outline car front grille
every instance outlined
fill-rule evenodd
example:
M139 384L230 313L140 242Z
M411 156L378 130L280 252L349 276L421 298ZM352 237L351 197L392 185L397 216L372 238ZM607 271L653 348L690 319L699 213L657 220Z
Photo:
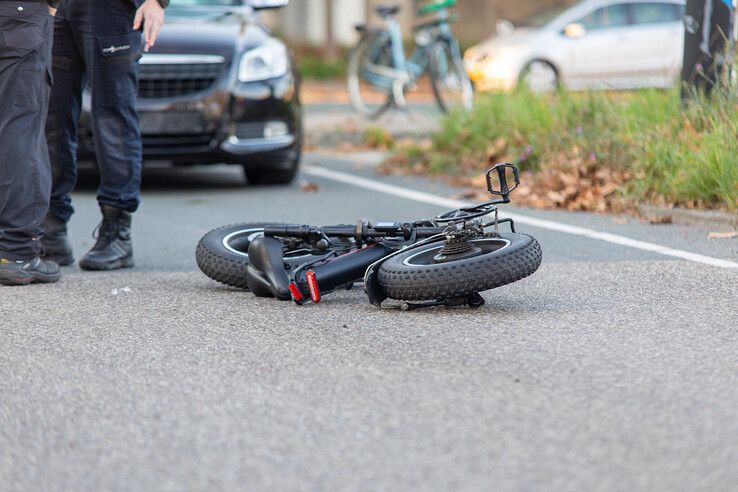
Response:
M212 147L215 138L214 135L183 135L179 136L142 136L144 151L151 149L161 150L166 149L179 149L207 148Z
M145 99L178 97L206 91L214 85L225 69L225 62L224 57L204 55L197 56L179 55L144 55L141 61L139 76L139 97Z

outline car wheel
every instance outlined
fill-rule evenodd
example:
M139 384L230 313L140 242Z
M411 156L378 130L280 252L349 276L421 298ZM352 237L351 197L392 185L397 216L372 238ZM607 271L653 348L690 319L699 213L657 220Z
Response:
M289 162L288 167L271 168L251 167L248 165L244 165L244 170L248 185L269 185L288 184L293 181L297 174L301 157L301 152L299 149L296 156Z
M521 83L532 92L552 92L558 89L560 81L556 69L548 62L541 60L534 60L527 65L523 70L520 79Z
M289 169L251 169L245 168L245 172L248 184L253 185L288 184L291 183L294 179L297 173L297 165L296 165Z
M259 166L253 167L245 162L243 165L247 185L283 185L290 184L296 176L298 171L302 153L302 136L292 148L291 157L286 162L280 161L278 167L263 167Z

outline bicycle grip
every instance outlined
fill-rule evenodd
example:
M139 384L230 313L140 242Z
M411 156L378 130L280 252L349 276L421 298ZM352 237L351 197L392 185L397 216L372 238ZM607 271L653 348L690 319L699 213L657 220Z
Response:
M264 227L264 235L272 237L278 236L285 237L290 237L302 239L307 239L311 234L315 228L309 225L287 224L277 224L273 225L268 225Z
M333 226L325 226L322 228L325 235L329 237L356 237L356 225L335 225Z

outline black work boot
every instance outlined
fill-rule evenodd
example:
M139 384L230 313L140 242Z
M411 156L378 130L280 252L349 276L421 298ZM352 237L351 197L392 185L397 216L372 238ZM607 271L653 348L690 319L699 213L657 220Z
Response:
M67 236L67 224L51 215L47 215L41 226L44 233L41 239L41 244L44 252L43 259L54 262L61 266L66 266L71 265L74 261L73 252Z
M134 266L133 253L131 238L131 213L111 206L101 205L103 218L97 229L97 240L93 248L78 262L81 268L87 270L110 270Z
M10 286L27 285L33 283L52 283L57 282L60 278L60 273L59 266L55 263L51 261L46 261L38 257L28 260L11 260L0 257L0 284Z

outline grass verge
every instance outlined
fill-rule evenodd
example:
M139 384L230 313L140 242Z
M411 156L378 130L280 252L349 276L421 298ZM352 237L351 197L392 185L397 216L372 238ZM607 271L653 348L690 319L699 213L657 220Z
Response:
M335 60L330 60L326 59L322 49L316 47L306 46L297 46L292 48L297 59L300 73L303 78L311 80L330 80L342 78L346 76L348 61L348 50L344 48L339 49L339 57Z
M384 171L448 175L460 184L483 186L481 174L492 162L513 161L524 171L524 181L517 198L532 206L566 208L572 210L620 210L641 202L693 207L738 210L738 98L717 94L710 100L698 99L683 107L676 91L642 91L626 93L591 93L538 95L522 91L511 94L480 95L473 111L452 113L445 118L439 132L428 142L395 147L395 156L383 166Z

